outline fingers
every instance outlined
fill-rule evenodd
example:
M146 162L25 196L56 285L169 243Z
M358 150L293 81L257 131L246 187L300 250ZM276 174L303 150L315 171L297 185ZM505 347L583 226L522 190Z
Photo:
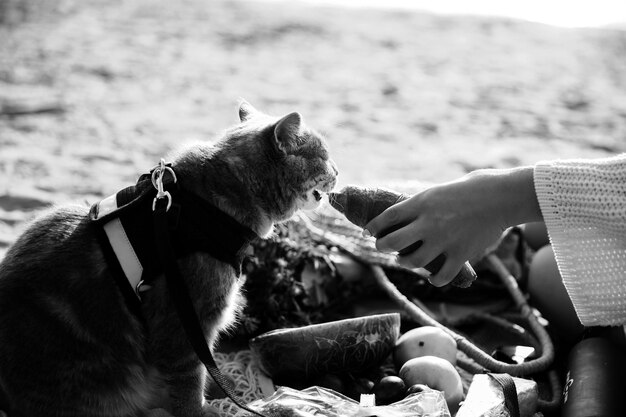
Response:
M433 245L424 244L420 248L409 253L405 254L400 253L397 258L397 262L401 265L408 268L416 268L423 267L428 264L434 259L441 253L439 248Z
M419 241L419 224L417 221L410 223L399 229L380 237L376 241L376 248L382 252L388 252L401 251ZM418 245L412 249L417 249Z
M379 215L370 221L365 227L363 232L364 236L373 236L378 237L391 228L396 225L409 223L415 216L406 207L406 203L411 200L405 200L388 208Z
M460 271L464 264L465 260L453 255L449 256L445 249L440 245L444 242L437 240L420 240L414 241L420 236L428 236L429 234L421 231L419 222L414 222L407 225L401 229L390 233L376 240L376 245L377 249L383 252L398 252L397 261L400 265L409 268L427 268L432 274L429 279L432 285L439 287L443 286L451 282Z
M367 237L372 236L376 237L376 248L382 252L398 252L397 260L399 264L409 268L425 267L433 272L429 279L432 285L439 287L450 283L462 268L465 261L454 254L458 252L459 247L455 249L455 240L447 235L442 236L440 231L432 225L436 223L437 215L433 215L432 210L423 204L421 193L388 208L365 225L363 235ZM443 259L443 265L439 267ZM448 236L447 240L444 236Z
M451 282L461 270L463 266L465 261L457 258L453 256L450 257L446 256L446 260L440 270L434 274L429 278L430 283L436 287L440 287L445 285Z
M460 272L464 262L453 257L449 258L442 252L441 248L435 245L423 244L418 249L406 254L398 253L397 262L401 265L408 268L425 268L431 272L429 280L432 285L439 287L449 284Z

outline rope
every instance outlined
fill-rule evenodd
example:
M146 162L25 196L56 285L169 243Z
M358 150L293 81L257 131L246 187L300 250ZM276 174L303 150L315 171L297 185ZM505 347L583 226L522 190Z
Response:
M511 364L497 360L476 346L470 341L432 318L400 292L387 277L382 267L375 265L370 266L376 281L379 285L392 299L398 303L411 318L422 325L434 326L443 330L451 336L457 343L458 349L467 355L472 361L458 361L458 365L463 369L473 374L490 372L507 373L513 376L522 376L547 371L554 359L554 347L548 334L538 321L522 295L514 279L508 272L497 256L493 255L487 255L489 260L511 294L516 304L522 311L522 316L531 328L540 346L541 355L537 358L521 364ZM551 400L539 400L538 407L543 410L554 410L560 403L561 384L558 376L554 370L549 370L548 374ZM492 321L506 327L513 326L509 321L492 317Z
M541 326L527 305L528 312L523 314L540 343L541 349L541 356L537 358L521 364L509 364L495 359L477 347L465 337L444 326L429 316L404 296L387 277L381 266L371 265L372 271L376 281L387 293L391 298L400 304L407 313L420 324L438 327L454 338L458 348L479 365L467 370L474 373L482 373L486 371L501 373L508 373L514 376L526 375L547 370L554 360L554 347L545 329Z

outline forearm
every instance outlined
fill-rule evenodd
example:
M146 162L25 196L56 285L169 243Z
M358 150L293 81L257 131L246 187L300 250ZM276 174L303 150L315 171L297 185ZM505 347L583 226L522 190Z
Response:
M532 166L507 169L490 169L474 171L466 176L464 180L473 183L472 187L477 189L484 200L482 207L483 216L489 217L496 221L502 229L508 227L529 222L542 220L542 215L535 191L534 180L534 170Z

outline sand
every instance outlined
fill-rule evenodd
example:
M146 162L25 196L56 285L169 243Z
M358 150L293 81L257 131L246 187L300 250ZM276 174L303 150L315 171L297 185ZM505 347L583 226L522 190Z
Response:
M223 129L237 121L236 102L241 96L266 113L281 115L297 109L310 125L325 133L340 172L340 184L370 184L409 187L414 183L448 181L476 168L515 166L552 158L601 157L626 151L626 31L566 29L507 19L433 15L416 12L330 8L291 3L186 0L173 2L138 0L6 0L0 3L0 259L30 219L48 206L69 202L92 203L130 184L176 146L193 139L212 140Z

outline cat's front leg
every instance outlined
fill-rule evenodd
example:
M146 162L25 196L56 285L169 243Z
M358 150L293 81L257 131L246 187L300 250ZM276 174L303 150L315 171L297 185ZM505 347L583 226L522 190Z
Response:
M170 398L172 402L172 410L175 417L218 417L219 415L216 409L207 404L204 394L205 390L205 384L207 373L205 367L201 364L196 363L184 371L179 371L168 377Z
M212 406L208 404L204 404L203 409L203 416L206 417L220 417L220 415L219 410Z
M157 409L150 410L146 412L145 411L141 417L175 417L170 413L164 409L160 408ZM0 417L4 417L1 414L0 412Z

